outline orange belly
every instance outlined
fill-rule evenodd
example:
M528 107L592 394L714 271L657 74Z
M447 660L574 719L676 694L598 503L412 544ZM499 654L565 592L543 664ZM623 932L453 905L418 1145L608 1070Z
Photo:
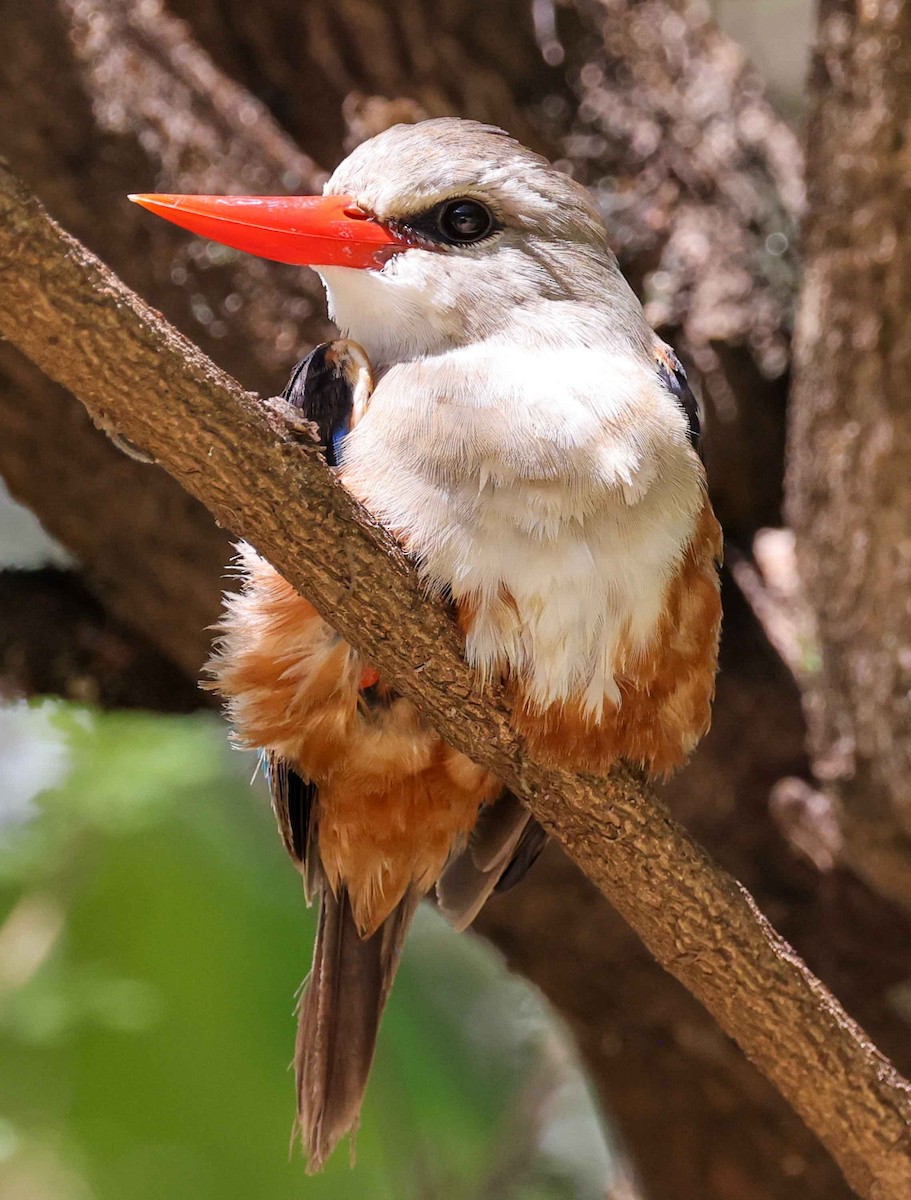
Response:
M356 922L363 933L370 933L387 917L411 884L423 893L433 886L451 852L464 844L477 819L479 808L503 791L491 775L445 744L407 700L391 697L376 705L368 703L361 689L375 686L376 674L265 561L246 551L242 560L246 578L243 592L229 601L219 651L213 662L217 690L226 698L239 743L248 748L268 747L319 788L319 855L330 885L346 884Z

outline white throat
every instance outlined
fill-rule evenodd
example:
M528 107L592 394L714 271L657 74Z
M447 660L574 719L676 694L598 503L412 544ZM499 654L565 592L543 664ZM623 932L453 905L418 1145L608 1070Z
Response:
M447 304L440 281L430 270L402 272L393 260L383 271L361 270L340 267L322 268L320 274L326 289L330 317L345 336L349 336L363 346L376 370L381 370L390 365L442 352L461 341L459 323L451 301Z

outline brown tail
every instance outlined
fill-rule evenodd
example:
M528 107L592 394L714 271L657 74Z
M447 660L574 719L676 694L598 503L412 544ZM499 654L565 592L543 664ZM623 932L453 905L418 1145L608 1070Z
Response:
M354 922L347 891L342 887L336 895L323 883L312 971L300 1002L295 1058L298 1104L298 1125L311 1172L319 1171L339 1140L350 1130L355 1130L373 1057L380 1018L399 963L403 941L418 904L418 896L408 893L373 935L362 939Z

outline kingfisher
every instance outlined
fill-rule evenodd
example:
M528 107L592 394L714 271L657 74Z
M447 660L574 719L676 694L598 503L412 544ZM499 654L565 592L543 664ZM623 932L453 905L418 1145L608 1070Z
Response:
M580 184L498 128L453 117L395 126L357 147L334 171L319 197L137 195L130 198L194 233L259 256L318 270L340 338L316 348L295 369L284 397L316 425L329 463L343 485L398 539L430 587L451 603L478 684L503 680L529 756L556 768L605 773L621 759L660 779L684 763L710 724L721 614L718 577L721 542L698 449L698 409L680 362L653 331L618 265L594 200ZM239 546L240 590L227 596L209 671L241 745L262 750L280 835L320 910L312 969L299 1005L295 1065L299 1129L311 1169L319 1169L343 1135L356 1129L381 1017L416 906L435 887L440 909L456 928L467 927L490 895L519 881L542 849L545 833L495 776L456 750L248 544Z

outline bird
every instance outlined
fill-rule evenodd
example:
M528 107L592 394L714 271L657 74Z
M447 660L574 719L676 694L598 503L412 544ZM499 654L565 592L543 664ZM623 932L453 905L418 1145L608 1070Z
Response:
M240 250L317 270L340 337L316 348L296 367L283 396L317 427L329 463L341 482L401 544L430 588L451 604L477 684L502 681L526 752L545 765L604 774L621 759L659 780L685 763L711 722L721 616L718 570L723 545L699 452L699 409L678 358L653 331L610 246L608 231L588 190L499 128L453 117L390 127L352 150L316 197L224 197L145 194L130 198L186 229ZM280 834L319 910L312 969L299 1004L296 1050L297 1124L311 1170L319 1170L343 1135L356 1130L383 1010L418 902L435 888L440 909L456 928L468 926L491 894L517 884L541 851L546 833L492 773L456 750L249 545L240 544L240 589L227 596L209 671L241 745L262 750Z

